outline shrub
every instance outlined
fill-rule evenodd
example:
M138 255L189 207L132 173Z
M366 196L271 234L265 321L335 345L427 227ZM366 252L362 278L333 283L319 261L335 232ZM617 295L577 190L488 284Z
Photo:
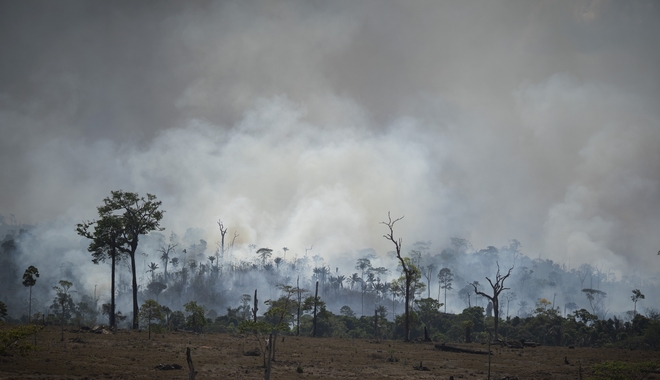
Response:
M20 325L13 328L0 329L0 355L12 355L15 351L22 355L25 355L36 347L23 340L27 337L43 329L43 326L31 325Z
M655 370L659 365L651 361L634 363L615 361L610 361L594 365L591 367L594 377L589 378L596 380L604 379L613 380L641 379L648 375L648 373Z

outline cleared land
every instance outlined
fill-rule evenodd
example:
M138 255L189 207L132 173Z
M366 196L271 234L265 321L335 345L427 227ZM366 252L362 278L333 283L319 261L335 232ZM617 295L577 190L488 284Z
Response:
M198 372L197 379L263 379L262 358L244 354L260 346L253 335L201 334L178 332L152 335L152 339L148 341L146 332L122 330L115 334L65 331L65 341L61 343L59 329L51 327L38 334L38 349L27 356L0 356L0 379L187 379L186 347L190 347L195 368ZM383 341L285 336L283 343L279 337L271 379L430 379L486 379L488 370L488 356L438 351L432 343L405 343L401 341ZM581 362L584 380L589 378L591 365L608 361L640 362L659 359L659 352L612 349L540 347L535 348L513 349L492 346L491 379L513 378L526 379L578 379ZM183 369L166 371L154 369L158 364L179 364ZM451 345L476 350L487 350L484 344L453 344ZM421 371L414 368L421 362L429 371ZM651 373L646 379L660 379L660 375Z

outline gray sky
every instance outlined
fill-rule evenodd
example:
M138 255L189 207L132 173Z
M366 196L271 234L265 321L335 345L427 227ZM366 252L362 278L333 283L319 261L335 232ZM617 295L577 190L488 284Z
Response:
M167 212L164 227L181 234L188 226L207 229L210 243L218 240L217 219L239 232L241 243L298 250L313 243L320 254L330 255L357 248L374 247L381 253L391 249L382 237L387 212L405 216L397 231L406 243L431 239L438 249L452 236L466 237L476 247L507 245L508 239L519 239L528 255L556 260L574 267L584 262L618 270L658 271L660 242L660 5L653 1L593 1L327 2L294 1L232 2L28 2L0 2L0 213L24 223L58 226L46 230L73 235L73 222L95 217L95 207L114 189L157 194Z

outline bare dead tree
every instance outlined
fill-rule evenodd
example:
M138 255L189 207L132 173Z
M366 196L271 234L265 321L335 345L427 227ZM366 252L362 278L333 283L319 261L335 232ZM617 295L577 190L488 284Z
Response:
M239 235L235 230L235 232L229 247L229 250L230 258L233 253L234 246L236 238L241 235Z
M316 286L313 310L313 331L312 336L316 338L317 316L317 306L319 298L318 297L318 291L319 281L316 281Z
M389 233L382 236L391 241L395 247L396 256L400 261L405 278L405 287L404 291L405 297L405 313L404 336L404 341L410 341L410 320L409 316L410 296L410 290L413 277L413 269L409 266L401 255L402 239L403 238L395 239L393 229L396 222L404 218L403 216L399 218L392 220L389 211L388 214L388 222L380 222L389 228Z
M494 315L494 333L495 339L498 339L499 306L499 296L502 291L509 289L504 287L504 281L510 276L513 266L509 269L506 275L501 275L499 264L497 261L497 271L494 283L490 278L486 277L492 288L493 292L492 296L478 290L477 286L473 283L470 284L474 287L475 294L485 297L491 301L493 305Z
M221 220L220 220L216 223L218 223L221 235L220 252L221 257L224 262L225 259L225 235L227 232L227 228L226 228ZM219 267L219 262L218 265Z
M253 319L256 324L257 320L258 303L257 294L257 289L255 289L254 300L254 305L252 311L253 315Z

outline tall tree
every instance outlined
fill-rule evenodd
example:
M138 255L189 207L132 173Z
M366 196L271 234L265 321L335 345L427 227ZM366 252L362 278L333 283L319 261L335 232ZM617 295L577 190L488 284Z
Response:
M447 290L452 290L453 274L449 268L443 268L439 271L438 276L439 284L439 288L444 289L444 299L445 313L447 312L446 309L447 299L446 301L447 295Z
M595 289L588 288L581 291L586 295L592 309L593 314L599 317L604 318L606 312L605 312L603 303L608 293Z
M155 273L158 268L159 268L157 263L151 262L148 266L149 270L148 268L147 272L151 272L152 281L150 282L155 282Z
M77 224L77 233L82 236L92 240L88 247L88 251L92 253L93 263L98 265L101 262L111 261L111 297L109 317L109 324L111 328L116 328L115 295L116 282L115 279L117 261L121 258L125 250L126 242L123 231L124 229L124 222L123 217L109 214L102 214L99 209L99 215L102 217L97 221L87 221ZM93 225L95 230L90 231Z
M396 256L399 260L405 277L405 287L404 285L405 303L404 307L405 311L404 338L406 342L410 341L410 317L409 313L411 284L413 280L413 269L401 255L402 238L395 239L393 229L396 222L404 218L402 217L392 220L389 211L388 214L388 221L380 223L387 226L390 231L383 236L394 244Z
M23 280L22 284L26 287L29 287L29 306L28 319L28 323L30 322L32 313L31 312L31 305L32 297L31 295L32 291L32 287L36 284L36 280L39 276L39 272L37 268L31 265L26 270L23 275Z
M631 298L634 303L634 317L636 314L636 305L639 299L645 299L645 297L641 292L639 289L634 289Z
M57 304L61 307L61 341L64 341L64 334L63 336L65 318L66 314L66 308L68 304L72 304L72 299L68 292L73 284L71 282L64 280L59 280L59 286L52 287L56 292L56 300Z
M362 273L361 280L362 304L362 315L364 315L364 297L366 285L366 282L364 277L365 271L368 271L371 267L371 263L369 259L367 258L359 258L356 265L355 269L361 271Z
M219 245L220 251L220 256L221 260L225 260L225 236L227 232L227 228L226 228L221 220L217 221L221 235L221 241ZM218 260L218 264L217 264L219 267L219 262L220 260Z
M267 260L271 257L272 253L273 250L269 248L259 248L256 253L261 259L262 263L262 267L265 267L266 263Z
M168 272L167 270L172 254L175 253L175 249L178 244L173 243L173 232L170 238L170 242L165 246L161 245L158 250L161 254L160 258L163 263L164 267L164 281L167 282L168 280Z
M504 298L506 299L507 303L507 321L509 317L509 306L510 302L515 300L516 298L516 293L514 292L508 292L504 294Z
M428 291L427 298L430 298L431 286L430 282L434 272L436 268L436 266L434 263L430 263L423 268L422 272L423 276L427 279L427 289ZM419 241L418 243L415 244L419 244Z
M158 209L162 202L156 200L156 196L148 193L146 197L140 197L137 193L125 192L121 190L111 192L111 196L104 199L104 205L98 208L99 213L103 218L107 216L116 215L120 216L123 224L122 233L122 240L126 243L117 249L127 254L130 257L132 273L133 307L133 329L139 329L139 309L137 295L137 284L135 254L137 250L140 235L145 235L152 231L162 231L160 224L164 211Z
M501 275L499 264L497 261L497 271L494 283L490 278L486 277L490 284L492 288L493 294L492 296L478 290L477 285L473 283L474 284L470 284L474 287L475 294L477 294L487 298L492 302L494 314L494 336L497 341L498 337L499 308L499 297L500 293L504 290L509 289L504 287L504 281L510 276L513 266L509 269L506 275Z

